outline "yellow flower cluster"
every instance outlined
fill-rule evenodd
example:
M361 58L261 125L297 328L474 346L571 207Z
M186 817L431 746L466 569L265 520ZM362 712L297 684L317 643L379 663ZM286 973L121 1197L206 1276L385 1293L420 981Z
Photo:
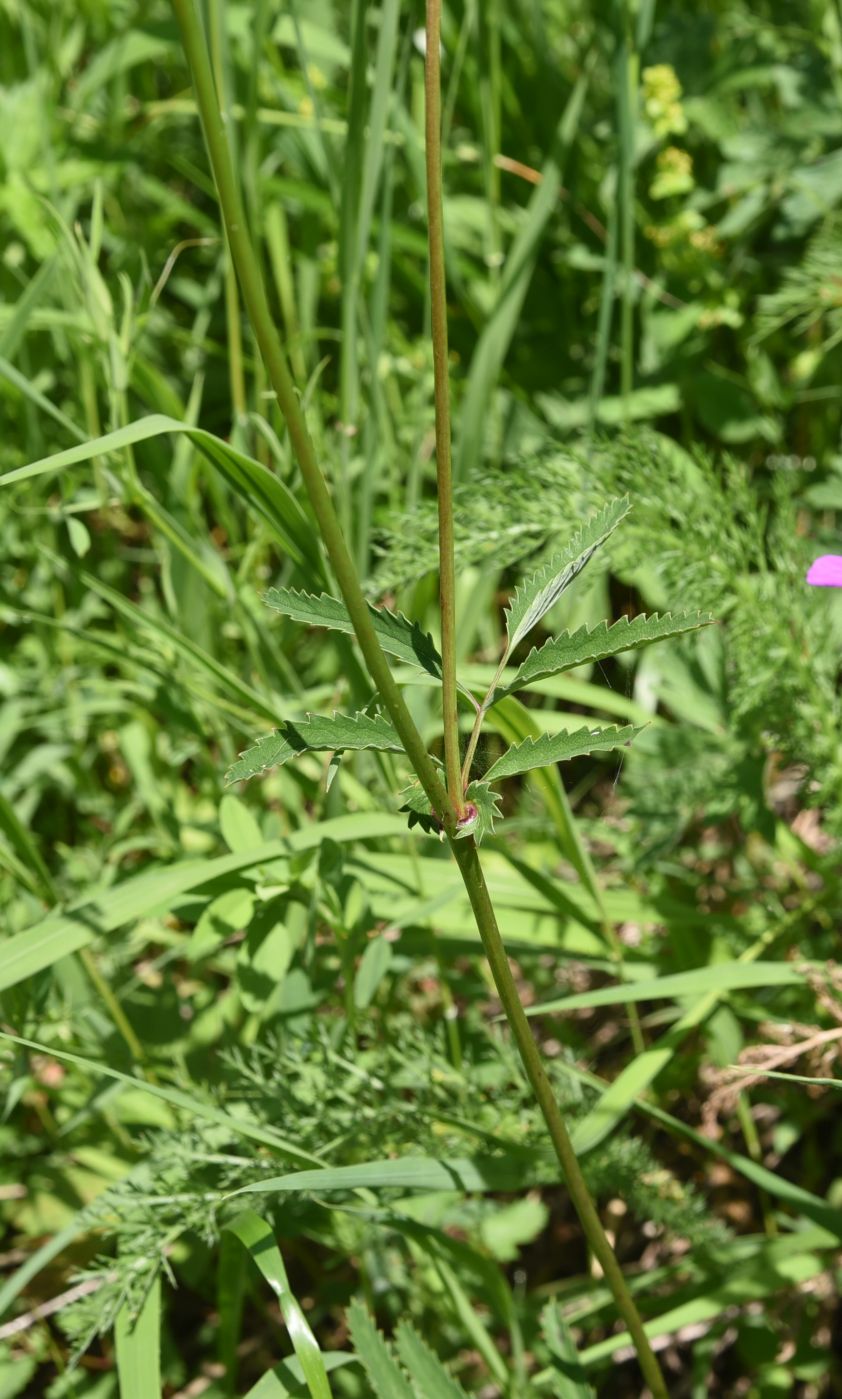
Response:
M677 252L682 248L715 257L721 254L722 249L714 227L706 223L700 213L696 210L685 208L675 218L665 225L649 225L645 230L646 237L662 250L670 249Z
M653 199L663 199L690 192L694 185L692 158L689 153L675 146L668 146L658 154L656 161L656 171L650 186L650 194Z
M669 64L658 64L644 69L642 75L642 94L644 111L658 136L679 135L687 130L687 120L681 103L682 87L675 70Z

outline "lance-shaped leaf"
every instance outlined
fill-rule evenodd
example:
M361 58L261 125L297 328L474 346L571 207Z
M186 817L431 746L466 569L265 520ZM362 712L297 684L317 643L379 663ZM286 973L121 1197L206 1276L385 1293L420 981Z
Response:
M437 679L441 677L441 659L431 637L402 614L368 606L380 644L387 653L408 664L419 666ZM270 588L263 597L267 605L296 621L315 627L320 627L354 635L354 627L346 607L342 601L324 593L318 596L290 589Z
M612 726L593 731L583 728L571 733L545 734L536 739L529 738L507 750L483 776L483 782L487 783L506 777L517 775L534 768L546 766L594 752L614 749L629 743L642 729L638 726L629 725L621 727Z
M584 626L572 633L566 632L533 649L510 679L504 674L489 703L495 703L506 695L525 688L540 680L584 664L709 625L715 620L710 614L686 613L646 616L642 614L631 620L623 617L612 625L602 622L592 628Z
M512 597L506 610L506 624L508 639L507 654L511 653L557 601L628 512L630 504L626 497L613 502L587 522L565 548L519 585Z
M278 730L262 738L239 757L226 774L226 783L248 779L266 770L283 764L302 753L310 751L334 751L372 749L401 752L404 748L390 721L384 716L371 716L361 713L355 715L309 716L305 719L285 722Z

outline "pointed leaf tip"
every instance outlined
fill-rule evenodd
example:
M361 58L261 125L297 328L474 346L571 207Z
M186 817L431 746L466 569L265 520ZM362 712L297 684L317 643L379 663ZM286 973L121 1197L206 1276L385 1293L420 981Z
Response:
M684 613L646 616L642 614L632 619L622 618L612 624L602 622L591 628L584 626L571 633L565 632L531 651L515 672L504 673L490 700L492 705L508 694L524 689L540 680L569 670L586 663L598 660L654 642L667 639L712 624L715 619L710 614Z
M530 737L508 749L483 776L483 783L493 782L505 777L514 776L538 767L548 766L577 757L600 751L609 751L628 744L641 730L641 726L628 725L621 727L611 726L593 731L587 728L552 735L543 733L537 740Z
M555 555L519 585L506 608L507 650L509 655L555 604L587 564L594 554L613 532L631 508L628 496L612 502L586 522L564 549Z

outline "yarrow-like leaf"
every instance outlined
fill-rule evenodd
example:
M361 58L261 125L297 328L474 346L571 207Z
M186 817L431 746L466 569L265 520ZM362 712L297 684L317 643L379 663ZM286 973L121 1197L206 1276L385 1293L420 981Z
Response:
M234 763L226 775L226 783L248 779L270 768L284 764L305 751L334 751L373 749L401 752L403 747L396 731L385 716L371 716L361 713L355 715L309 716L305 719L285 722L278 730L261 738Z
M612 726L593 731L583 728L571 733L545 734L536 739L530 737L507 750L483 776L483 782L487 783L522 773L534 768L546 766L594 752L614 749L629 743L642 729L638 726L629 725L621 727Z
M587 522L565 548L519 585L512 597L506 610L506 626L508 638L507 653L511 653L557 601L629 511L630 503L626 497L613 502Z
M496 703L506 695L525 688L542 679L574 668L587 662L594 661L712 624L715 619L710 614L686 613L622 618L612 625L602 622L592 628L584 626L572 633L566 632L533 649L510 679L503 675L488 704Z
M441 677L441 659L431 637L402 614L368 605L379 641L384 651L405 663L418 666L437 679ZM294 620L310 626L329 629L353 635L354 627L347 609L342 601L324 593L318 596L290 589L270 588L263 597L267 605Z

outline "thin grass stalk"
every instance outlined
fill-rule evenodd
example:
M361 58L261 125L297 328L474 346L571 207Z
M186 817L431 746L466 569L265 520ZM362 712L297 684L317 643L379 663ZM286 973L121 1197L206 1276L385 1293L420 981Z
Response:
M425 150L426 162L431 320L434 372L436 458L439 539L440 593L442 669L442 700L445 767L448 795L455 810L461 815L464 804L459 748L456 669L455 570L449 382L449 362L442 184L440 38L441 32L441 0L428 0L426 18L425 73Z
M247 402L239 295L236 274L230 253L226 247L224 258L225 299L227 334L227 357L229 373L229 385L235 425L240 429L246 418ZM216 87L225 123L232 132L225 55L225 23L224 0L209 0L209 35L211 59Z
M621 0L621 39L618 57L618 111L620 168L619 189L621 259L623 272L621 312L621 391L624 418L628 417L630 396L633 389L634 375L635 230L634 225L634 189L635 131L639 70L639 57L636 41L634 0Z
M655 1399L668 1399L665 1384L633 1299L589 1193L517 991L473 838L457 839L456 813L408 710L379 643L327 484L319 467L278 334L270 312L257 260L246 228L243 207L218 107L205 40L193 0L173 0L231 251L248 314L287 427L319 529L369 671L433 808L442 816L450 847L463 879L494 979L529 1081L546 1122L571 1197L591 1249L598 1260L636 1348L642 1373ZM452 516L452 497L447 497L444 511Z
M610 344L611 324L614 304L617 260L617 232L618 222L616 198L613 198L609 212L604 265L597 330L596 346L589 398L589 424L592 434L596 429L599 413L599 405L604 393Z

